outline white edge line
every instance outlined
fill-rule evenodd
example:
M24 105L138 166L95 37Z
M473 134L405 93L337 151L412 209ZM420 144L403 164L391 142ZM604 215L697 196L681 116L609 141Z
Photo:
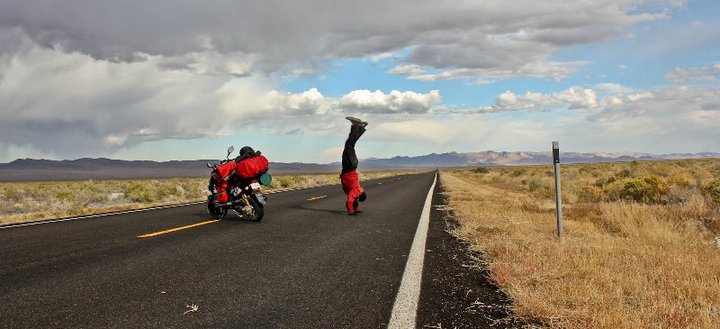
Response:
M120 211L86 215L73 217L54 219L44 219L27 222L19 222L0 224L0 229L6 229L31 226L54 223L74 220L96 218L146 211L162 209L166 209L194 205L203 203L206 201L199 201L188 203L156 206L145 208ZM324 185L302 188L279 189L266 192L265 194L274 194L284 192L289 192L301 190L331 186L337 184L327 184L329 185Z
M433 192L435 188L437 180L437 172L433 182L427 195L420 219L417 227L401 282L395 301L388 326L389 329L403 329L416 327L416 319L422 279L422 273L429 222Z

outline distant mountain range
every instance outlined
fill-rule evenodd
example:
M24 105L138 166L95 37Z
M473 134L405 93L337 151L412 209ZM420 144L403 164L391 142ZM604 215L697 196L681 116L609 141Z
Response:
M205 177L210 171L206 166L206 162L217 162L217 160L178 160L161 162L151 161L134 161L99 158L83 158L74 160L52 160L20 159L7 163L0 163L0 181L31 181L93 179L158 178L181 177ZM551 160L551 152L506 152L487 151L483 152L463 153L454 152L411 157L401 156L385 159L374 158L361 160L361 169L374 171L396 168L476 167L549 164ZM586 163L681 159L720 158L720 153L680 153L657 155L645 153L590 153L569 152L561 154L561 163ZM290 163L272 162L270 166L272 174L326 173L339 172L340 163L321 164L311 163Z
M387 159L367 159L362 162L366 165L380 167L468 167L491 166L533 165L551 163L551 152L506 152L486 151L484 152L460 153L454 152L438 154L434 153L428 155L412 157L400 156ZM657 155L646 153L607 153L603 152L593 153L565 152L560 155L561 163L583 163L616 162L639 160L658 160L712 158L720 158L720 153L680 153Z

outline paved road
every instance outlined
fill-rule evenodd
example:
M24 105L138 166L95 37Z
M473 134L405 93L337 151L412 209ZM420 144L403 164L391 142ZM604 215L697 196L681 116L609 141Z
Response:
M148 238L137 236L210 220L202 205L198 205L0 230L0 328L318 328L381 328L387 326L424 202L434 178L434 172L365 182L369 200L360 207L364 212L358 216L347 216L344 209L344 195L338 185L271 195L263 222L225 220ZM197 305L197 311L184 314L192 304Z

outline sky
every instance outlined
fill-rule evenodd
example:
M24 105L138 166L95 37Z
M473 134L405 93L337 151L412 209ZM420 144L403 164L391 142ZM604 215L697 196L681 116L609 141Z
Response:
M159 160L220 158L229 145L259 148L271 161L324 163L338 161L349 129L348 115L369 121L368 130L356 147L360 158L411 156L445 152L514 151L549 151L552 140L560 141L561 150L583 152L720 152L720 2L713 0L604 0L582 1L489 0L365 1L312 0L252 1L210 0L103 1L0 0L0 163L20 158L71 159L86 157Z

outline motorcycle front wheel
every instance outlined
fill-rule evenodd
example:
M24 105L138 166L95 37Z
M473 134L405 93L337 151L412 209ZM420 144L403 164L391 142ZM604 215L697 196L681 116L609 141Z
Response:
M227 209L225 208L220 208L215 205L214 200L212 196L209 196L208 199L207 206L207 210L210 215L214 218L219 220L224 218L227 213Z

